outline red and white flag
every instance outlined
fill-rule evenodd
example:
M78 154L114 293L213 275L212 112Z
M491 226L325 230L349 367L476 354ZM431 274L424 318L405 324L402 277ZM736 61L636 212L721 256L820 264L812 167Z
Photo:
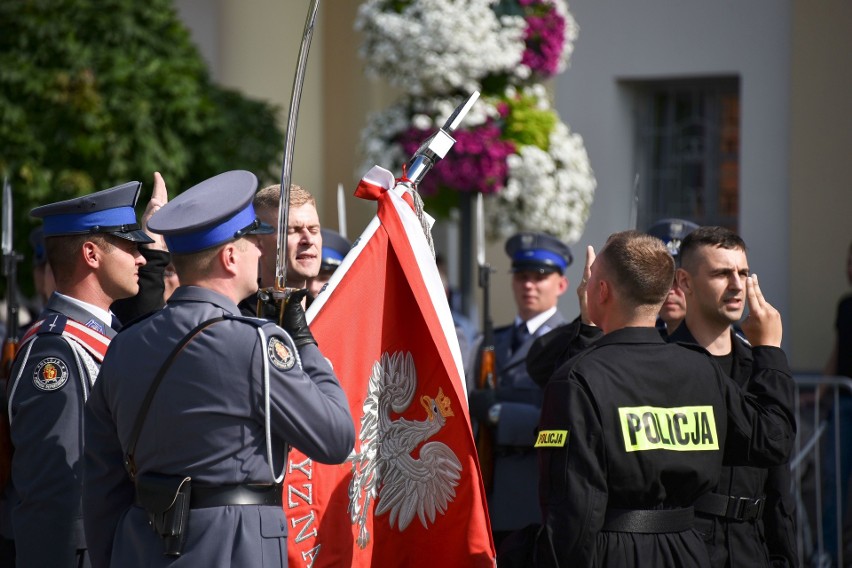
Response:
M494 567L495 556L485 498L469 416L459 345L438 270L410 197L402 188L396 189L393 174L376 166L363 178L355 195L378 201L378 213L307 312L312 331L347 394L357 433L355 448L347 463L335 466L316 463L294 449L288 458L284 505L290 523L288 546L290 567Z

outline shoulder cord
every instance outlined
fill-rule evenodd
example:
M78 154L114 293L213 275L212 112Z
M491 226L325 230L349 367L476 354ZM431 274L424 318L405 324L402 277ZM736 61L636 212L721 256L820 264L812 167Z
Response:
M261 356L263 363L264 410L265 429L267 457L269 464L271 474L275 484L280 484L284 479L286 472L288 451L285 445L285 452L280 475L276 475L273 458L270 411L270 386L269 357L266 355L267 351L267 340L262 328L258 325L257 329L261 345ZM297 350L288 333L284 335L300 369L302 368L302 363Z
M125 456L124 465L131 480L135 480L135 476L137 471L134 456L135 448L151 403L156 391L166 372L182 349L199 333L206 327L225 319L222 315L200 323L181 339L168 356L150 385L136 418Z

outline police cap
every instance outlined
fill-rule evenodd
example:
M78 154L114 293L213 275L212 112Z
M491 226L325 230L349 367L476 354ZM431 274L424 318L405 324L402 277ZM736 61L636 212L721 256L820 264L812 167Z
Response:
M334 271L341 263L343 259L351 248L351 243L338 232L325 228L321 228L322 244L322 257L320 270L325 271Z
M138 243L150 243L154 241L141 230L136 218L134 207L142 184L136 180L118 186L83 196L35 208L30 213L31 217L43 218L43 236L47 237L102 233L109 234Z
M527 232L522 232L511 237L506 241L505 250L512 262L511 267L512 272L516 272L528 270L537 270L543 273L550 272L556 272L563 274L565 270L571 263L573 259L569 247L558 239L545 233Z
M682 241L688 234L698 228L697 224L686 220L675 218L668 218L656 222L648 229L647 233L652 236L659 238L665 243L668 250L674 256L678 255Z
M256 176L249 171L235 170L223 173L203 181L180 194L157 211L148 222L148 228L155 233L162 234L170 251L175 254L186 254L201 251L250 234L268 234L274 232L273 228L257 218L252 202L258 183Z

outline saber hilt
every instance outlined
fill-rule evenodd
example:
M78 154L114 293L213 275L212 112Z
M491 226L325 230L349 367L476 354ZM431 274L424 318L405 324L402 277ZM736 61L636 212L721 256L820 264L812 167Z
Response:
M479 97L480 92L474 91L466 101L457 107L440 129L422 143L407 165L405 174L409 182L416 187L425 176L437 162L444 158L456 141L451 135L458 127L473 105Z

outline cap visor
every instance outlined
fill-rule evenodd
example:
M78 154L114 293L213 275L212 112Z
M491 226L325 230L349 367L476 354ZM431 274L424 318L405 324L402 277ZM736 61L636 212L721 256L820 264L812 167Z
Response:
M270 225L261 221L258 226L258 227L252 230L247 232L246 234L271 234L275 232L275 229Z
M150 237L142 230L133 230L135 231L119 232L112 232L107 234L109 234L123 239L142 244L151 243L155 241Z

